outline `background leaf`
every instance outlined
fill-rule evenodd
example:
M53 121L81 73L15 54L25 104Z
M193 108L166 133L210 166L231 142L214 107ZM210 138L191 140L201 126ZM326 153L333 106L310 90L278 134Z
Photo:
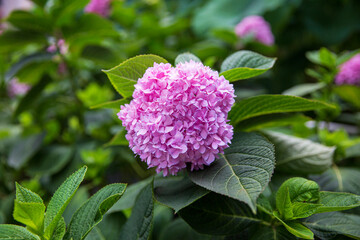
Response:
M299 138L284 134L280 133L267 131L265 134L268 138L275 146L276 158L277 160L276 165L276 169L283 172L292 173L300 173L304 174L315 173L320 173L326 170L331 166L335 149L334 147L328 147L311 141L306 139Z
M338 95L344 100L354 105L355 107L360 108L360 87L356 86L348 85L342 85L340 86L335 86L333 90Z
M180 63L190 62L190 60L194 61L195 62L201 62L201 61L198 57L191 53L181 53L183 54L179 54L176 58L175 61L175 65L179 64Z
M90 107L90 109L105 108L111 108L120 111L120 106L126 104L130 102L130 99L123 99L116 100L103 103L95 105Z
M120 239L148 239L151 231L154 212L153 186L153 183L146 185L140 193L137 198L133 209L130 217L122 228L121 234L120 235Z
M220 157L209 166L199 171L189 172L190 179L195 183L207 189L233 198L244 202L249 205L254 212L256 211L256 199L265 188L269 181L273 172L275 162L273 146L263 137L257 134L251 133L241 133L235 135L233 139L230 147L226 149L224 154L220 154Z
M221 66L221 73L227 80L231 82L243 79L245 79L257 76L267 71L272 68L275 62L275 59L262 56L262 55L257 53L245 50L243 50L234 53L225 59Z
M317 91L325 87L326 85L325 83L321 82L317 83L306 83L297 85L289 89L288 89L281 94L286 95L290 95L295 96L302 97L309 94Z
M314 239L314 235L311 230L306 227L300 223L295 221L284 222L277 214L273 214L276 218L278 220L283 224L288 231L297 237L301 238L302 239Z
M114 87L117 91L119 93L125 98L131 97L134 89L134 84L136 84L137 80L142 77L148 67L154 67L154 63L168 63L165 59L155 55L140 55L129 59L117 66L109 70L104 70L111 82Z
M320 199L319 203L324 205L317 210L317 213L329 212L336 211L340 211L349 209L354 208L360 206L360 196L353 194L349 193L331 192L326 192L322 191L324 192L320 192Z
M172 208L177 212L183 208L191 204L202 197L206 195L209 191L203 188L198 186L191 181L188 177L184 176L179 176L175 177L160 178L155 180L154 185L154 194L157 201L163 204Z
M17 226L18 225L5 224L1 224L0 227L0 239L15 240L20 240L18 239L25 240L40 240L40 238L36 235L33 234L23 227Z
M68 239L79 240L84 239L87 235L102 219L104 214L117 202L124 192L127 184L117 184L111 184L106 186L101 189L82 205L74 214L71 220L66 233L64 237L65 240Z

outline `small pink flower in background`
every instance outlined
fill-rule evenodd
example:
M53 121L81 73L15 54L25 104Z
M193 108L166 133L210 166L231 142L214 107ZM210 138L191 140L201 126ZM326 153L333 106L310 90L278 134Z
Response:
M133 152L139 155L142 161L146 161L149 167L156 167L157 172L163 171L164 176L170 174L175 175L180 170L186 167L186 163L191 164L191 170L203 169L204 165L210 165L215 159L218 153L223 153L224 149L228 147L233 135L233 127L228 123L227 116L234 102L234 88L223 76L219 76L218 72L214 71L200 63L191 61L186 63L180 63L175 68L168 64L155 64L147 70L143 77L138 80L133 95L133 100L128 104L122 106L118 116L127 131L126 137Z
M356 85L360 85L360 54L357 54L349 60L341 65L340 64L339 72L336 76L335 79L335 83L339 85L345 84Z
M13 78L9 83L8 88L8 95L11 97L20 96L25 94L30 90L31 86L25 83L20 83L17 78Z
M66 44L64 39L59 39L56 44L54 43L52 44L47 48L47 52L51 53L55 53L57 50L58 48L59 50L59 52L63 55L65 55L68 51L68 45Z
M103 17L107 17L109 15L110 9L110 4L111 0L91 0L85 8L85 12L90 13L94 13L99 15Z
M271 30L269 23L264 20L263 17L254 15L255 16L249 16L244 18L241 22L236 25L235 29L235 33L240 37L245 37L249 35L253 35L255 39L256 40L266 45L270 46L274 44L274 37Z

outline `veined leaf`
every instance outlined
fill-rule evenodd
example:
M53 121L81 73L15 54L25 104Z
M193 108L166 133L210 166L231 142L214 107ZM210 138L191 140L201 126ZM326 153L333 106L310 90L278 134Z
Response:
M42 203L30 202L22 202L16 199L14 205L14 211L13 216L15 220L24 224L35 232L37 233L41 233L42 231L44 217L45 207L46 206Z
M209 193L209 194L183 209L179 211L180 216L194 229L199 232L204 234L219 235L231 235L239 233L249 226L255 223L259 223L263 221L258 215L254 215L249 207L245 204L236 200L220 195L213 193Z
M190 62L190 60L194 61L195 62L201 62L201 61L198 57L191 53L181 53L183 54L179 54L176 58L175 61L175 65L179 64L180 63Z
M33 192L32 191L21 186L20 184L16 183L16 198L17 200L22 202L37 203L43 203L43 201L39 195Z
M316 236L322 239L329 239L334 237L339 234L345 235L356 239L360 239L360 217L356 215L346 214L339 212L333 212L331 213L326 213L316 214L306 219L303 223L304 224L313 231Z
M322 82L318 82L320 83L308 83L297 85L283 92L283 95L291 95L301 97L307 95L323 88L327 85L326 84Z
M249 205L253 212L256 212L256 199L265 188L269 181L273 172L275 162L273 146L263 137L257 134L251 133L240 133L235 135L231 145L216 161L204 169L199 171L189 172L190 179L195 183L207 189L233 198L244 202Z
M261 225L259 227L258 225L252 228L254 228L253 234L251 238L251 240L287 240L292 239L295 237L289 232L288 232L284 226L276 226L278 227Z
M40 240L40 239L37 235L33 234L23 227L15 225L7 224L1 224L0 227L0 239L3 240Z
M353 208L360 206L360 196L353 194L349 193L333 192L329 192L324 191L320 192L320 199L319 203L323 205L315 212L319 213L337 211L345 210Z
M292 205L293 216L290 220L294 219L305 218L317 213L318 209L319 209L324 205L320 204L308 203L297 202Z
M276 158L277 160L276 165L276 169L283 172L292 173L300 173L304 174L315 173L320 173L328 169L332 164L335 147L328 147L311 141L306 139L299 138L284 134L275 132L266 131L265 134L268 139L275 145Z
M183 208L191 204L202 197L206 195L209 191L203 188L198 186L191 181L188 177L182 176L174 177L160 178L155 180L154 185L154 194L157 201L163 204L172 208L177 212Z
M74 214L71 220L66 233L63 240L80 240L84 239L89 233L102 219L104 214L117 202L124 192L127 184L119 184L111 184L106 186L101 189L83 204Z
M120 239L144 239L142 240L148 239L151 231L154 213L153 185L152 181L150 185L149 183L140 193L137 198L133 209L130 217L122 228L121 234L120 235Z
M281 218L286 220L288 219L292 219L292 218L294 215L292 208L292 204L288 187L286 187L282 189L281 188L279 189L276 195L276 206L278 211L279 211Z
M300 223L295 221L284 222L277 213L278 212L274 212L274 215L278 221L279 220L282 223L289 232L298 237L304 239L314 239L314 235L312 231Z
M58 224L55 229L52 237L51 240L62 240L65 234L66 230L66 224L64 219L63 217L59 220Z
M44 225L45 235L47 238L51 238L56 227L57 227L58 223L61 219L63 213L66 207L69 203L84 178L87 169L86 165L68 177L63 183L57 190L54 194L49 203L46 212L44 221Z
M272 58L265 57L257 53L245 50L243 50L235 53L226 58L222 64L221 69L221 73L228 81L232 82L257 76L267 71L272 68L276 60Z
M277 198L279 194L279 198L283 193L281 192L284 192L288 190L291 202L301 202L316 203L319 201L320 195L319 197L320 189L316 182L299 177L295 177L289 179L282 184L277 193Z
M261 95L253 97L241 101L235 104L229 114L229 118L233 124L237 124L241 121L254 117L270 114L276 113L297 112L309 111L314 110L325 108L333 108L333 106L321 101L311 100L293 96L281 95Z
M334 165L321 175L311 175L310 178L315 181L319 184L322 190L329 191L344 192L348 192L360 195L360 169L356 168L342 167L338 167Z
M121 111L120 110L120 106L126 104L130 102L130 99L128 99L122 98L124 99L114 100L116 101L111 101L95 105L90 107L90 109L105 108L110 108Z
M134 86L139 78L141 78L149 67L153 67L155 63L168 63L165 59L155 55L140 55L129 59L117 66L109 70L104 70L110 80L110 81L119 94L120 94L125 98L131 97L134 90Z

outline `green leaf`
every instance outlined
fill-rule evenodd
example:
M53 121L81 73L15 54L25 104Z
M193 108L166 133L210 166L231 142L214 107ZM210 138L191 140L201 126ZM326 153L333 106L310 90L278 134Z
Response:
M229 118L233 124L237 124L241 121L254 117L264 115L276 113L297 112L301 112L305 111L316 110L326 108L333 108L333 106L321 101L311 100L293 96L279 95L260 95L243 100L235 104L229 114Z
M266 131L265 134L268 139L275 145L276 160L276 169L283 172L292 173L299 173L303 174L316 173L320 173L326 170L331 166L333 159L335 147L328 147L311 141L306 139L299 138L284 134L275 132Z
M232 82L257 76L267 71L272 68L275 62L275 59L266 57L254 52L243 50L235 53L231 55L225 59L221 66L221 73L228 81Z
M331 213L323 213L314 215L306 219L303 223L304 224L313 231L316 236L322 239L329 239L333 238L337 235L340 234L357 239L360 239L360 217L356 215L346 214L339 212L333 212Z
M344 100L350 103L355 106L355 107L360 108L360 87L356 86L348 85L342 85L340 86L335 86L333 89L334 92L338 95Z
M31 11L15 10L17 11L12 11L9 17L7 18L7 22L8 22L13 26L19 29L27 31L34 31L34 34L37 34L51 31L51 22L49 18L45 15L41 14L38 11L37 14L30 12Z
M291 126L295 124L299 124L301 123L303 124L308 121L312 119L301 114L285 113L278 113L276 114L270 114L262 116L260 116L241 121L241 124L238 124L236 127L237 130L246 131L254 131L266 128L269 128L283 126Z
M59 221L55 229L52 237L51 240L62 240L65 234L66 230L66 224L64 218L62 217Z
M20 184L16 183L16 199L21 202L36 203L43 203L43 201L39 195L21 186Z
M121 234L120 235L120 239L148 239L151 231L153 219L154 211L153 185L152 181L150 185L149 183L140 193L137 198L130 217L122 228Z
M98 104L90 107L90 109L105 108L109 108L113 109L121 111L120 110L120 106L126 104L130 102L130 99L123 99L125 98L117 100Z
M33 234L23 227L17 226L18 225L5 224L1 224L0 227L0 239L3 240L40 240L40 239L37 235Z
M320 192L320 199L319 203L323 205L315 212L318 213L337 211L340 211L349 209L354 208L360 206L360 196L353 194L349 193L333 192L329 192L324 191Z
M223 29L215 29L212 31L212 35L217 38L227 43L233 45L231 44L236 44L236 43L238 40L238 38L233 29L227 29L221 28Z
M321 175L311 175L310 178L315 181L319 184L322 190L329 191L344 192L348 192L360 195L360 169L358 168L342 167L338 167L334 165L329 169Z
M47 45L47 41L45 36L41 34L34 34L34 32L30 31L13 31L9 30L4 32L3 32L0 37L0 54L4 54L9 53L14 51L18 51L26 47L31 44Z
M138 79L142 77L147 69L154 66L154 63L168 63L165 59L155 55L141 55L129 59L117 66L109 70L103 70L107 75L110 81L119 94L120 94L125 98L131 97L134 90L134 86Z
M300 84L290 88L291 89L288 89L281 94L285 95L289 95L301 97L317 91L325 87L326 85L325 83L321 82L317 83L310 83Z
M124 192L127 185L118 183L116 184L111 184L106 186L101 189L82 205L74 214L69 225L66 233L63 240L71 239L76 240L86 239L85 238L94 227L103 219L103 215L118 201Z
M297 202L317 203L319 201L320 195L319 196L320 189L317 183L316 182L299 177L295 177L287 180L281 185L277 193L276 199L278 199L278 194L280 198L283 193L284 192L288 190L290 199L292 203Z
M300 223L295 221L285 222L283 221L277 213L278 212L274 212L274 214L275 218L281 222L289 232L298 237L304 239L314 239L314 235L312 231Z
M191 204L206 195L209 191L194 184L188 177L182 176L174 177L160 178L155 180L154 185L154 194L157 201L163 204L172 208L177 212L183 208Z
M319 58L321 62L321 64L330 68L332 68L336 66L336 55L325 48L321 48L319 51Z
M252 233L251 240L285 240L294 239L294 236L289 232L288 232L284 226L273 226L256 225L256 226L251 228L255 228L254 229Z
M108 147L109 146L129 146L129 142L127 141L126 136L125 138L127 132L125 128L123 126L120 131L115 135L114 136L109 142L104 145L104 146Z
M233 199L213 193L209 193L209 194L200 199L187 207L179 211L180 216L194 229L199 233L215 235L231 235L239 233L252 224L262 222L261 218L257 215L254 215L249 207L245 204Z
M26 170L30 174L34 175L38 174L47 175L51 175L56 173L64 167L70 160L73 153L73 149L68 146L57 145L53 145L55 146L51 146L43 148L40 151L29 163L29 165ZM53 160L56 159L56 161Z
M233 139L230 147L226 149L224 154L220 154L218 159L209 166L199 171L189 172L190 179L195 183L207 189L233 198L244 202L249 205L253 212L256 212L256 199L265 188L269 181L273 172L275 162L273 146L263 137L254 133L241 133L235 135Z
M42 231L44 217L45 207L46 206L42 203L30 202L22 202L16 199L14 203L14 211L13 216L15 220L19 222L24 224L31 229L32 229L37 233L41 233Z
M125 192L121 198L109 211L109 213L121 211L132 208L133 207L138 196L141 191L152 181L152 177L146 179L136 183L132 184L128 187L126 188Z
M281 218L286 220L288 219L292 219L294 215L292 208L292 203L290 197L289 188L288 187L281 189L281 187L278 191L276 195L276 206L278 211L279 211Z
M44 133L39 133L41 134L37 134L29 136L23 139L18 140L13 146L10 151L8 159L8 165L16 169L19 169L26 164L29 160L40 148L43 142L45 135Z
M45 216L44 223L45 237L51 238L56 227L61 219L63 213L66 207L69 203L84 178L87 169L86 165L80 169L67 178L61 185L54 194L49 203L47 209Z
M175 60L175 65L178 65L180 63L190 62L191 60L195 62L200 62L201 64L201 60L198 57L193 54L188 52L189 53L183 53L178 55Z
M292 205L293 217L290 219L295 219L304 218L308 217L316 213L317 213L318 209L319 209L324 205L320 204L308 203L297 202Z
M188 225L183 219L179 218L176 219L165 226L163 228L160 235L159 240L182 240L186 239L197 240L214 240L214 236L204 235L197 232Z

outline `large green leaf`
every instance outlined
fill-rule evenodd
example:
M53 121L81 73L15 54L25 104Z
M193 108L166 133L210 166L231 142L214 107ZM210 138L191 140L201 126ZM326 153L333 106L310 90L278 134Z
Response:
M303 223L304 224L313 231L316 236L322 239L333 239L336 235L340 234L348 236L356 239L360 239L360 217L356 215L346 214L339 212L334 212L330 213L326 213L316 214L306 219Z
M360 108L360 87L351 85L340 85L342 86L337 86L333 89L336 94L338 95L344 100L354 105L355 107Z
M168 63L165 59L155 55L140 55L129 59L117 66L109 70L104 70L111 82L115 89L125 98L131 97L134 90L134 86L139 78L141 78L149 67L153 67L155 63Z
M338 167L334 165L321 175L311 175L310 178L316 181L320 186L322 190L329 191L344 192L348 192L360 195L360 169L358 168L342 167Z
M148 239L151 231L153 219L154 211L153 185L152 181L150 185L149 183L140 193L137 198L133 209L130 217L122 228L122 230L120 235L120 239Z
M243 100L235 104L229 114L229 118L233 124L237 124L241 121L254 117L264 115L276 113L297 112L307 111L320 109L325 108L332 108L333 106L321 101L310 100L298 97L293 96L281 95L260 95Z
M228 81L232 82L257 76L267 71L272 68L275 62L275 59L266 57L254 52L244 50L234 53L224 60L221 66L221 73Z
M349 193L333 192L329 192L324 191L320 192L320 199L319 203L323 205L315 212L319 213L337 211L345 210L353 208L360 206L360 196L353 194Z
M291 95L301 97L317 91L325 87L326 85L325 83L321 82L317 83L308 83L297 85L283 92L283 95Z
M33 234L23 227L17 226L18 225L2 224L0 226L0 239L3 240L40 240L40 237L36 236L38 235Z
M103 216L120 198L124 192L127 185L118 183L108 185L101 189L82 205L74 214L69 225L66 233L63 240L71 240L69 239L78 240L84 239L94 227L102 220Z
M43 142L45 136L44 132L39 134L31 135L16 142L11 149L10 152L8 159L8 165L16 169L19 169L26 164L29 160L40 148Z
M34 32L30 31L13 31L10 30L3 32L0 37L0 54L3 54L11 52L20 50L27 46L31 44L39 44L46 45L47 41L45 36L40 34L34 34Z
M199 232L204 234L219 235L231 235L239 233L249 226L255 223L259 223L263 221L258 215L254 215L249 207L245 204L236 200L220 195L213 193L209 193L209 194L183 209L179 211L180 216L194 229Z
M264 137L254 133L240 133L235 135L230 147L226 149L224 154L220 154L218 159L208 167L199 171L189 172L190 179L195 183L207 189L233 198L244 202L249 205L253 212L256 212L256 199L265 188L270 179L274 169L275 162L273 145L267 141Z
M314 235L311 230L306 227L300 223L296 221L294 221L284 222L274 211L274 215L278 221L279 220L282 223L289 232L298 237L302 239L314 239Z
M209 191L205 189L194 184L188 177L184 176L179 176L175 177L160 178L155 180L154 185L154 193L156 200L163 204L172 208L177 212L183 208L191 204L202 197L206 195Z
M190 60L194 61L195 62L201 62L201 61L198 57L193 54L189 53L184 53L180 54L176 57L175 61L175 65L176 65L180 63L190 62Z
M329 147L313 142L309 140L295 137L280 133L267 131L265 134L271 142L275 145L276 159L276 168L277 170L289 173L300 173L304 174L315 173L320 173L328 169L332 164L335 147Z
M84 166L69 177L61 185L54 194L49 203L46 211L45 216L44 223L45 237L51 238L56 227L61 219L63 213L66 207L74 195L80 184L84 178L87 169L88 168Z
M12 11L10 15L7 19L8 22L15 27L22 30L30 31L34 31L34 34L37 34L51 31L51 23L49 17L38 12L37 14L31 12L31 11L15 10L17 11Z
M61 218L58 223L55 229L52 237L51 240L63 240L63 238L66 232L66 224L64 218Z
M294 215L292 208L292 204L288 187L282 189L280 188L278 191L276 195L276 205L282 219L291 219Z
M254 229L252 233L251 240L287 240L294 239L294 237L291 233L287 231L285 227L281 226L269 226L262 225L253 227Z

